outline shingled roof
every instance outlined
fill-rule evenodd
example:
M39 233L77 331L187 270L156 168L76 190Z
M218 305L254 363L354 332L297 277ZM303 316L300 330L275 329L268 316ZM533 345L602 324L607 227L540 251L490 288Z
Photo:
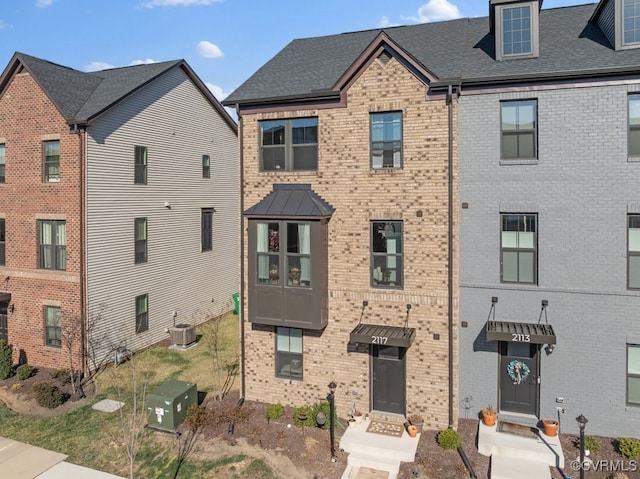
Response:
M236 130L236 123L187 64L184 60L177 60L110 69L93 72L82 72L22 53L16 52L0 78L0 95L2 94L15 74L24 69L28 71L69 124L86 125L114 105L173 68L182 68L230 125Z
M294 40L225 99L225 105L258 103L278 99L311 98L336 91L336 83L370 45L383 32L423 67L437 77L430 87L437 88L450 84L468 86L482 84L583 77L593 75L610 75L640 71L640 49L615 51L597 24L589 22L597 5L591 4L541 10L539 20L539 58L495 61L494 39L490 31L490 17L466 18L449 21L379 29L319 37Z

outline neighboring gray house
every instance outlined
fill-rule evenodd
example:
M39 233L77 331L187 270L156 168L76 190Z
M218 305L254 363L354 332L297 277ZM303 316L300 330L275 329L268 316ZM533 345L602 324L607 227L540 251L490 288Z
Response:
M459 101L460 293L460 416L474 416L489 403L505 414L515 413L559 419L564 432L578 432L576 417L582 413L588 418L588 433L616 436L637 436L640 428L640 188L640 23L640 10L622 9L635 1L611 0L589 5L541 10L537 1L491 1L492 16L468 20L466 65ZM518 16L525 26L520 43L511 40L517 38L508 16Z
M0 274L5 280L0 297L0 336L13 345L16 355L36 366L63 367L69 364L64 338L79 319L84 325L84 334L78 333L73 352L88 366L116 347L138 350L168 338L167 329L178 323L196 324L233 308L232 294L239 290L239 167L237 125L185 61L179 60L86 73L16 52L0 78L0 234L4 253L0 258Z

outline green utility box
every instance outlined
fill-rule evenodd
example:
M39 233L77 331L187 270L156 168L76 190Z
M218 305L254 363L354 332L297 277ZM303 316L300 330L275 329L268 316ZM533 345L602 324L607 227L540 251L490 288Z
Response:
M146 403L148 414L148 423L149 427L160 430L170 432L175 432L185 419L188 407L198 403L197 389L195 384L177 380L169 380L146 394Z

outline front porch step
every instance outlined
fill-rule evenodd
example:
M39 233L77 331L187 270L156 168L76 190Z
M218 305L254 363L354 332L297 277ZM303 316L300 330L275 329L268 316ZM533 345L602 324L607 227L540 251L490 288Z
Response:
M486 456L492 456L497 455L512 458L518 460L530 460L540 462L550 466L562 469L564 466L564 456L560 440L558 436L552 437L546 436L542 431L538 430L537 436L529 438L503 432L498 432L496 426L487 426L481 421L479 421L478 442L478 452Z
M341 479L397 479L397 474L386 471L377 470L366 467L347 465Z
M490 479L551 479L551 475L549 465L543 462L529 459L518 458L506 456L499 454L493 454L491 457L491 466Z
M349 454L347 462L350 465L358 467L363 467L387 472L398 475L401 461L392 457L371 454L367 454L362 452Z

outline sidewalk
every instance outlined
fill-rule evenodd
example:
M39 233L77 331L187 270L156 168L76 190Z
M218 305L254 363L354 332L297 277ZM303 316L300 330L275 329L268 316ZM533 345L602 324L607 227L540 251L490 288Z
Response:
M0 437L0 468L3 477L15 479L123 479L121 477L65 462L66 455L33 446L6 438Z

